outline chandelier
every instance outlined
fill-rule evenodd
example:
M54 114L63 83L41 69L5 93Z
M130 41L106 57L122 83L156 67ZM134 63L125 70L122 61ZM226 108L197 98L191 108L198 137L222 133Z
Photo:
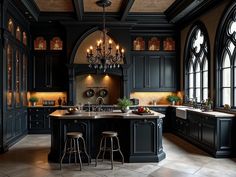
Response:
M111 1L109 0L100 0L95 3L98 5L98 6L103 8L103 22L102 39L98 40L96 46L96 50L93 49L93 46L90 46L87 50L87 59L90 68L101 69L103 69L104 73L108 68L119 68L120 66L121 61L123 61L124 57L124 51L123 47L122 50L119 45L117 45L115 51L113 51L112 46L112 41L110 38L108 41L107 36L107 32L105 24L105 7L107 7L111 5Z

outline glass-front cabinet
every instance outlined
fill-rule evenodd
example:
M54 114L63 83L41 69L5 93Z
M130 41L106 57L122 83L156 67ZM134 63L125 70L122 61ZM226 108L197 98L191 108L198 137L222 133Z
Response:
M27 98L27 85L28 81L27 83L28 73L28 59L26 55L24 53L23 55L23 59L22 64L23 62L22 67L23 70L22 75L22 98L23 106L27 106L28 105Z
M19 51L20 50L16 50L15 66L15 101L16 107L19 107L21 102L20 88L21 82L20 84L21 80L20 82L21 75L20 77L21 71L20 73L21 69L21 57Z
M8 108L12 108L13 104L13 50L12 45L8 44L7 45L7 49L6 47L7 51L7 59L6 57L7 61L7 104Z
M132 46L133 51L165 51L169 52L171 51L175 51L175 40L173 37L165 36L137 36L133 37L133 43L132 41L133 48Z

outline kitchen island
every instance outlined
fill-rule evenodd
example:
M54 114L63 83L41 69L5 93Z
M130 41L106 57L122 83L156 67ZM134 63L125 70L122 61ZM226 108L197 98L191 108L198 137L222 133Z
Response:
M59 162L61 156L62 156L64 144L66 137L66 132L73 131L78 131L82 132L86 142L87 148L88 153L90 154L91 158L95 158L98 152L99 148L99 144L101 137L101 133L104 131L114 131L118 132L119 140L120 138L121 149L124 155L126 162L159 162L165 158L165 152L163 151L162 140L162 126L164 115L160 113L152 111L153 115L140 115L130 112L131 113L111 112L82 112L78 114L68 114L67 110L57 110L50 114L51 124L51 147L50 152L48 156L49 161L55 162Z

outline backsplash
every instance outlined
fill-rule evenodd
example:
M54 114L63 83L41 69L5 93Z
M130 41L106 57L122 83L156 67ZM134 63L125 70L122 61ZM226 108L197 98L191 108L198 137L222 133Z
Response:
M38 98L40 100L37 103L37 105L43 105L43 102L45 102L45 100L53 100L55 101L55 105L59 105L58 103L58 99L61 98L63 102L64 98L67 104L67 93L65 92L28 92L28 96L27 94L28 99L32 96L34 96ZM30 103L29 104L30 106Z
M130 98L135 98L139 99L139 105L152 105L159 104L163 105L162 104L166 105L170 103L166 100L166 99L168 95L172 95L176 93L174 92L134 92L130 94Z

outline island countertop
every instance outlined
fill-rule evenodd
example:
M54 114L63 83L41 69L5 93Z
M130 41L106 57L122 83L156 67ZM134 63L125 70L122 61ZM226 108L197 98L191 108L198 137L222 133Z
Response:
M122 113L121 111L109 112L85 112L83 111L77 114L69 114L67 110L57 110L50 114L51 119L52 118L61 119L82 119L94 119L111 118L130 119L147 119L160 118L164 118L165 116L166 115L153 111L150 112L153 113L149 115L147 114L141 115L134 113L131 112L127 113Z

